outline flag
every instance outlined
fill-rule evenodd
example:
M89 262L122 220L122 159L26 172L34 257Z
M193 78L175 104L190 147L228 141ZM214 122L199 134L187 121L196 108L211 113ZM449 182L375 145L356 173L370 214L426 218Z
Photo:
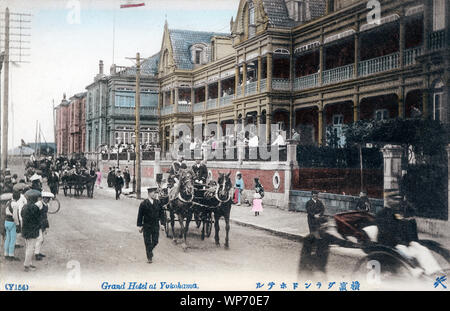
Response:
M143 2L129 1L128 0L126 4L122 4L121 3L120 8L127 8L138 7L145 6L145 3Z

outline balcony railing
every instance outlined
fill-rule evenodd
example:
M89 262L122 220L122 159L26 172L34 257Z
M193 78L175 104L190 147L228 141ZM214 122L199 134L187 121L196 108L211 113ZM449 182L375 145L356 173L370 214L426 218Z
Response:
M191 111L191 105L187 104L179 104L178 107L178 112L181 113L190 113Z
M222 107L226 106L231 105L234 98L234 95L227 95L220 98L220 107Z
M209 99L207 102L207 110L213 109L217 108L217 98L215 99Z
M242 88L240 84L237 88L236 93L236 97L241 97L242 95Z
M260 84L260 92L263 92L267 91L267 79L261 79Z
M245 95L252 95L257 93L257 82L250 82L245 85Z
M302 90L318 86L319 84L319 74L317 73L314 74L301 77L295 79L294 86L294 90Z
M161 115L164 116L168 115L173 113L174 109L173 105L171 105L169 106L163 107L161 110Z
M343 81L353 78L354 72L354 66L355 65L352 64L336 68L329 70L324 71L323 73L322 80L322 84L326 85Z
M436 50L441 49L445 47L445 30L439 30L441 31L437 31L430 33L429 38L429 49L433 51Z
M358 76L366 76L377 73L391 70L399 68L399 52L361 62L360 61L358 68Z
M291 84L289 79L285 79L273 78L272 81L272 89L276 90L289 91L291 90Z
M133 107L110 107L109 111L109 115L112 116L112 115L117 116L134 116L135 114L135 108ZM143 108L141 105L140 110L140 115L143 116L157 116L157 107L148 107L144 106Z
M199 102L201 103L197 103L193 105L193 112L197 112L204 111L204 102Z
M423 49L422 47L419 47L415 48L409 49L404 52L404 65L407 66L416 64L416 58L421 55L423 54Z

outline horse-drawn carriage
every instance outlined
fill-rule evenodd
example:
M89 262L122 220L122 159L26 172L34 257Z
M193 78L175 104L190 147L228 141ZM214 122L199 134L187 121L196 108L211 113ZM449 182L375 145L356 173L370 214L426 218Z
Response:
M72 189L74 189L74 196L82 196L85 189L88 198L93 198L94 187L96 178L95 174L93 175L86 170L82 170L78 172L72 170L68 171L63 171L61 175L61 185L63 189L64 196L72 195Z
M198 229L202 226L201 233L201 238L203 241L205 237L211 237L213 223L215 228L215 241L216 245L220 245L219 240L219 219L224 216L226 224L226 230L225 247L229 248L229 241L228 237L230 227L229 222L230 218L232 185L230 178L230 174L219 174L218 182L211 182L207 184L194 183L194 174L192 170L188 169L181 169L179 176L179 184L172 188L159 188L159 199L164 207L166 218L166 236L170 238L170 232L172 233L172 237L175 241L175 232L174 225L177 220L180 224L180 238L184 238L184 247L186 247L186 239L190 222L194 220ZM169 230L169 221L171 226L171 230Z

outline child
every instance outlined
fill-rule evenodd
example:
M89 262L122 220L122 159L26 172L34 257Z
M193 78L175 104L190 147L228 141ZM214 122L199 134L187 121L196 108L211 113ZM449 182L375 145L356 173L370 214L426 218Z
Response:
M234 199L234 203L238 205L239 207L241 204L241 194L244 188L244 183L242 177L243 176L239 173L238 172L235 186Z
M262 186L259 181L259 177L254 179L255 183L255 192L254 196L253 203L252 211L255 212L255 216L259 216L259 213L262 212L263 209L262 204L262 199L264 196L264 190Z

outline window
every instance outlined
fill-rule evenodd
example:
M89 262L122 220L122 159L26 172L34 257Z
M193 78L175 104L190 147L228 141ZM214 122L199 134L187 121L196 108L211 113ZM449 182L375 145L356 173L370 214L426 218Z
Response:
M339 115L333 115L333 126L342 126L343 122L343 115L341 114L337 114Z
M201 62L201 55L202 51L200 50L196 50L195 53L195 64L200 64Z
M445 28L445 21L446 3L444 3L448 0L433 0L433 31L437 31L442 30Z
M374 115L375 120L379 121L384 120L390 119L389 118L389 111L386 109L375 110L375 117Z
M333 121L333 125L332 129L333 133L337 139L336 143L338 147L343 148L345 144L345 136L343 131L344 117L342 114L335 114L332 119Z
M442 99L443 93L441 92L437 93L434 93L433 96L433 119L436 120L441 121L441 115Z
M253 37L255 34L255 8L253 2L249 2L248 12L249 16L249 30L248 28L249 34L249 38Z

